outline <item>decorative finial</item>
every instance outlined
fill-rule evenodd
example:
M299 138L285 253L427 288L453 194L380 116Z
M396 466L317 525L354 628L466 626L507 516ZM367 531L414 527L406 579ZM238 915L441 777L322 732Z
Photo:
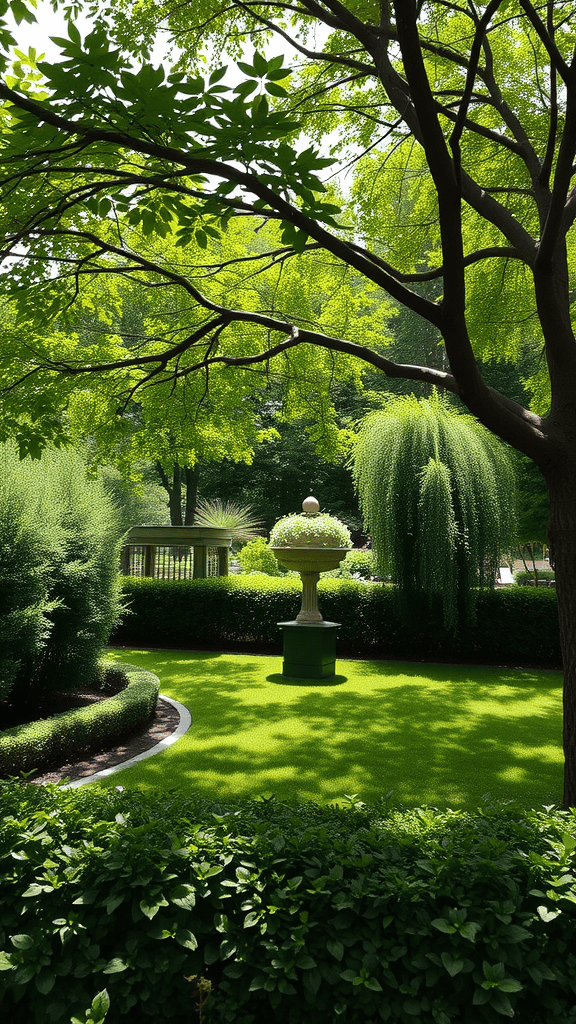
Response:
M317 514L320 509L320 504L318 500L312 496L308 496L302 503L302 508L304 513L311 514Z

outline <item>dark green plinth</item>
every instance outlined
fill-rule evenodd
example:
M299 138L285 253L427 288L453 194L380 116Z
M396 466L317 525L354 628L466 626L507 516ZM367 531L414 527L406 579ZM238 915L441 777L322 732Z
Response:
M283 633L283 653L284 657L282 671L283 677L298 678L325 679L335 675L335 662L336 632L341 623L323 621L319 623L308 624L291 621L278 623Z

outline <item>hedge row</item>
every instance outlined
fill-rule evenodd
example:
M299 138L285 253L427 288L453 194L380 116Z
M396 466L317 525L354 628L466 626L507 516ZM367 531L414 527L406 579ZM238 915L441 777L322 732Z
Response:
M106 1024L213 1022L219 1024L366 1024L385 1020L399 1024L493 1024L513 1015L523 1024L573 1024L576 1019L576 811L519 811L488 804L473 814L425 808L403 812L385 807L347 809L257 801L228 805L120 790L66 792L25 784L0 787L0 971L0 1010L10 1024L68 1024L71 1018L83 1021L89 1005L109 1006Z
M28 772L56 767L71 760L75 761L110 746L152 715L156 706L160 682L154 674L134 666L117 664L105 667L103 690L113 681L124 681L124 687L114 695L85 707L79 708L30 723L17 726L0 733L0 777L16 776L23 772Z
M392 586L328 579L319 584L320 606L325 619L342 623L339 633L338 651L341 656L415 660L433 660L557 667L561 664L556 597L553 589L507 588L478 594L476 622L454 636L443 629L441 607L423 608L418 628L409 629L400 622L395 611L395 591ZM122 592L129 607L111 643L180 648L230 648L246 646L273 651L281 649L278 622L293 619L299 609L301 585L296 577L279 579L262 576L242 576L177 582L125 577Z

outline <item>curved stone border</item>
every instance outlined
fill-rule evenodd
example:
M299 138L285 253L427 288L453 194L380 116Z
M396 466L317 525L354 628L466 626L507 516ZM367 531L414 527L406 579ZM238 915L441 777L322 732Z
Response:
M175 731L147 750L125 761L106 769L98 771L91 775L80 778L60 787L64 789L77 788L93 781L109 776L134 764L161 752L182 737L188 730L192 723L192 717L187 707L182 704L163 694L159 694L158 697L173 706L178 712L180 716L180 721Z

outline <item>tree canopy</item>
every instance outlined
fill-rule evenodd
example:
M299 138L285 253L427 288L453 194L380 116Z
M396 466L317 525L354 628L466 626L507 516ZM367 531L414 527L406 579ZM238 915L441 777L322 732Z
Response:
M59 44L62 57L36 65L32 55L10 55L6 29L0 38L4 51L0 212L7 316L31 354L25 369L7 353L1 365L8 423L29 434L54 427L53 382L104 373L112 382L129 373L131 387L178 386L183 379L297 359L310 366L320 351L329 363L351 355L391 377L422 382L452 392L491 431L536 462L544 474L550 494L550 542L556 575L565 678L566 802L576 803L576 547L576 344L573 327L576 124L575 0L489 0L271 0L119 1L83 5L93 15L93 29L83 38L72 20ZM385 335L370 330L371 317L305 314L295 305L298 288L249 294L254 277L305 261L330 265L353 297L368 293L406 308L440 334L444 358L416 366L391 359ZM188 310L182 331L151 334L128 353L114 353L95 364L67 346L79 307L98 282L123 279L176 295ZM543 353L537 375L538 406L532 410L484 380L478 357L515 358L526 343ZM258 251L230 262L213 254L238 223L251 225ZM149 56L161 32L173 43L173 66ZM27 0L1 1L0 11L30 16ZM26 385L27 413L22 419L13 406L20 382ZM197 250L191 261L179 257L188 246ZM50 336L50 352L37 343Z

